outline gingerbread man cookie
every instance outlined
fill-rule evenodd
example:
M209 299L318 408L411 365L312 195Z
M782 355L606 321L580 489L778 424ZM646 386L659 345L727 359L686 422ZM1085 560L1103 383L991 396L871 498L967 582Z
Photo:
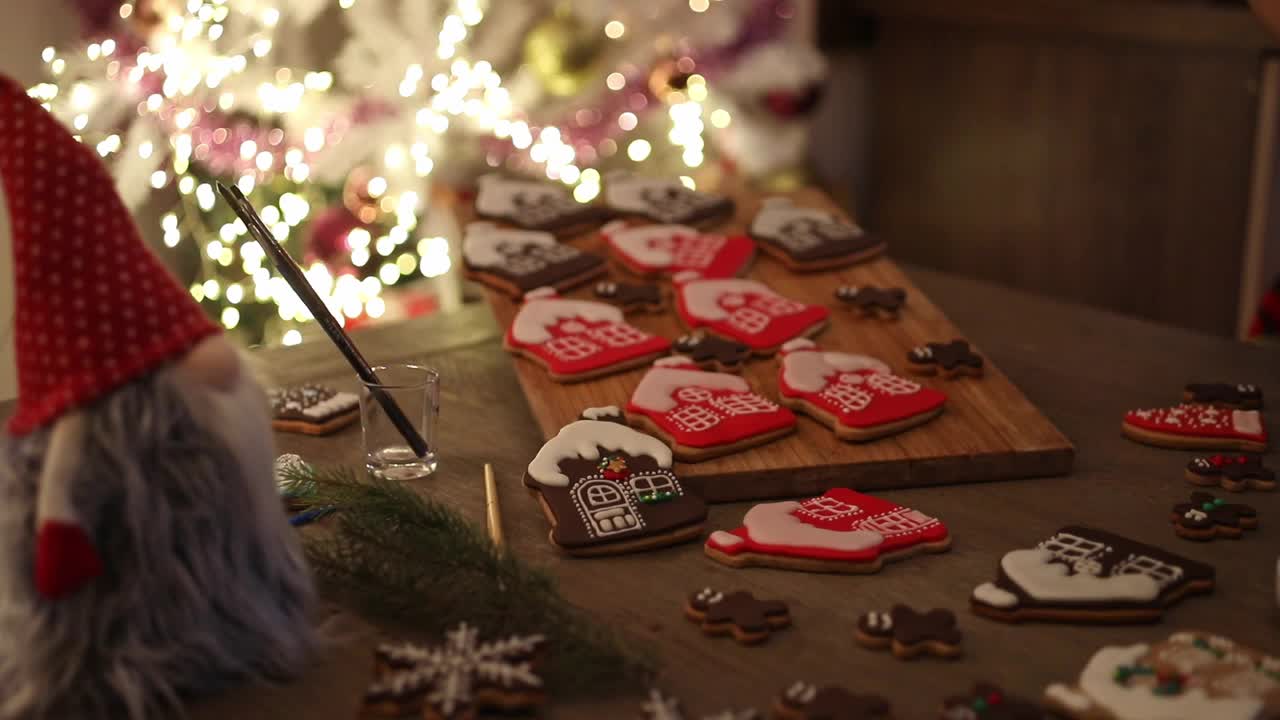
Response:
M798 206L788 197L770 197L763 202L749 229L750 236L759 242L761 249L793 271L806 272L838 268L873 258L884 251L886 244L854 224L823 210Z
M907 355L908 367L914 372L924 375L940 375L947 378L966 376L981 377L984 369L984 359L973 350L966 340L957 339L947 343L931 343L913 348Z
M1263 408L1263 393L1257 385L1238 383L1188 383L1184 389L1183 398L1185 402L1201 403L1234 409L1259 410Z
M906 302L907 292L902 288L896 287L884 288L868 285L864 286L842 285L835 290L835 298L850 308L860 312L863 317L878 318L884 320L896 320Z
M542 680L534 671L533 660L546 641L542 635L512 636L498 641L480 642L477 629L464 623L445 633L444 643L428 647L407 644L382 644L375 651L376 678L366 691L362 716L368 718L396 718L414 714L430 720L458 720L475 718L478 711L489 709L529 709L541 704L546 696Z
M658 284L634 284L611 281L598 282L594 288L594 293L597 297L607 300L621 308L626 312L638 312L659 313L663 311L666 305L664 292Z
M1180 503L1174 506L1171 512L1171 521L1178 536L1193 540L1207 541L1216 538L1226 538L1237 539L1242 537L1244 529L1255 529L1258 523L1256 510L1251 506L1243 504L1228 503L1205 492L1192 492L1189 503Z
M551 287L563 292L606 272L605 260L598 256L557 241L551 233L507 228L487 222L474 222L467 225L463 241L464 272L466 276L515 298L539 287Z
M1122 431L1126 437L1137 442L1155 446L1179 449L1223 449L1250 452L1263 452L1267 449L1268 437L1260 412L1256 410L1234 410L1202 404L1183 404L1172 407L1134 410L1126 413L1122 422Z
M866 612L859 618L855 632L855 639L866 648L879 650L890 649L895 657L906 660L925 655L949 659L959 657L962 652L961 644L962 636L956 625L956 616L952 611L938 608L921 614L906 605L896 605L888 612Z
M674 180L663 180L633 175L620 170L606 174L604 188L604 201L607 208L620 215L638 217L659 223L705 226L718 222L730 216L734 209L734 202L726 196L693 190Z
M698 332L681 336L673 344L673 351L690 359L692 363L703 369L725 372L739 372L752 356L751 348L743 344L706 333Z
M944 700L939 720L1045 720L1046 714L1037 704L1015 696L1008 695L999 686L986 682L977 682L967 694L948 697Z
M856 694L838 686L819 687L810 683L796 682L786 688L774 702L774 717L778 720L891 720L891 706L885 698L870 694Z
M524 229L543 231L565 236L582 232L601 222L605 214L599 207L576 202L562 185L540 181L509 178L493 173L479 177L475 204L476 214L482 218L505 221Z
M727 594L708 587L689 595L684 610L686 617L699 625L705 634L714 636L731 634L740 643L746 645L758 644L766 640L771 632L789 626L791 622L788 606L782 602L757 600L751 592L739 591Z
M1219 486L1231 492L1238 492L1248 489L1267 491L1274 490L1277 484L1274 471L1264 466L1261 457L1257 455L1215 455L1193 458L1187 465L1185 475L1192 484L1204 486Z

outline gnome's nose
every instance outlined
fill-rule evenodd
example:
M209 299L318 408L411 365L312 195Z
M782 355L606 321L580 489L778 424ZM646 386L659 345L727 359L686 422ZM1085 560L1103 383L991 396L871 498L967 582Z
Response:
M76 524L49 520L42 524L37 534L35 551L34 580L37 591L47 599L56 600L75 592L103 573L102 560L84 529Z

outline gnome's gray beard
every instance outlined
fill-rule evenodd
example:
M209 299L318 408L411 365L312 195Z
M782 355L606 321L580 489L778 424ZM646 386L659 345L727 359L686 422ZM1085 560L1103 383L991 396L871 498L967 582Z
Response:
M72 485L72 502L103 560L105 573L69 597L46 601L33 587L34 517L39 473L50 438L47 430L17 439L0 436L0 718L32 720L129 716L133 720L181 717L181 699L242 682L283 679L302 670L316 641L308 617L314 591L293 530L287 523L271 478L269 425L265 421L265 405L250 409L249 430L261 421L267 438L245 452L230 446L245 428L212 430L209 425L247 421L222 414L262 395L242 371L242 389L234 398L208 403L214 392L182 384L171 368L130 383L86 410L87 432Z

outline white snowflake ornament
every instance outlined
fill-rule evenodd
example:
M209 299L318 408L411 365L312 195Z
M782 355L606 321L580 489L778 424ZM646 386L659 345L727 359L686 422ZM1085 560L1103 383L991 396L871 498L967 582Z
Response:
M485 708L513 709L534 706L544 699L542 679L532 671L532 658L546 641L543 635L515 636L484 643L478 642L478 629L464 623L446 633L443 644L426 647L407 643L379 645L375 653L378 675L365 693L365 707L402 714L421 713L424 717L445 720L474 717L477 710Z
M677 698L664 695L660 690L651 688L648 699L641 707L645 720L684 720L684 716L680 708L680 704ZM703 720L760 720L761 717L755 709L737 710L727 710L704 717Z

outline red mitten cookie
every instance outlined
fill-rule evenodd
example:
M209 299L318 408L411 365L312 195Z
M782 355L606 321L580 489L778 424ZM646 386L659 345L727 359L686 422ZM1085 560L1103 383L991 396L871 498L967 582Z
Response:
M1264 452L1267 448L1267 432L1258 410L1234 410L1203 404L1182 404L1175 407L1133 410L1125 414L1122 424L1122 432L1132 440L1150 445L1180 449L1230 449L1252 452Z
M862 442L901 432L929 421L941 414L947 397L944 393L896 375L882 362L870 356L821 351L810 339L797 339L782 345L783 358L779 374L779 389L783 404L818 420L832 429L841 440Z
M621 220L604 225L600 232L608 243L615 258L629 271L644 276L669 275L684 271L694 271L707 278L721 278L738 276L745 270L754 255L755 246L749 237L702 233L691 227L679 225L629 225Z
M668 442L679 460L695 462L764 444L794 431L796 419L793 413L768 399L754 393L746 380L737 375L698 370L688 359L677 356L658 360L637 386L627 407L628 416L633 422Z
M561 291L576 286L606 272L605 261L600 257L559 242L550 233L499 227L489 222L474 222L467 225L462 250L466 276L517 298L531 290L542 287L551 287Z
M675 180L663 180L633 175L622 171L615 171L606 175L604 187L604 201L607 208L620 215L645 218L657 223L672 223L705 226L727 218L734 210L734 202L726 196L692 190Z
M552 379L561 382L573 382L601 376L645 364L666 352L671 345L666 339L647 333L625 322L622 309L604 303L559 298L553 289L544 288L529 293L505 334L504 345L509 351L526 357L546 367Z
M617 407L588 408L581 419L566 426L542 447L528 467L523 482L536 496L551 525L550 542L570 554L584 556L613 554L664 546L693 539L700 536L707 506L698 496L687 494L673 470L671 450L659 440L625 425L621 411Z
M742 526L730 532L718 531L712 533L704 547L706 554L714 560L733 567L761 566L814 572L869 573L878 571L885 562L906 558L918 552L942 552L950 547L948 528L938 520L913 509L844 488L835 488L820 496L800 502L788 501L756 505L744 517Z
M704 328L720 336L747 344L757 355L772 355L788 340L815 335L827 326L830 312L825 307L803 303L781 296L759 281L744 279L708 279L695 277L691 274L673 278L676 283L677 310L682 321L692 329Z
M494 174L479 177L475 205L478 217L505 221L525 229L545 231L562 236L583 232L601 221L606 214L600 207L577 202L562 185L540 181L509 178Z
M760 243L762 249L794 271L814 271L842 267L872 258L884 251L886 243L870 235L854 224L837 218L828 212L813 208L797 207L789 197L771 197L765 200L750 226L749 234Z

